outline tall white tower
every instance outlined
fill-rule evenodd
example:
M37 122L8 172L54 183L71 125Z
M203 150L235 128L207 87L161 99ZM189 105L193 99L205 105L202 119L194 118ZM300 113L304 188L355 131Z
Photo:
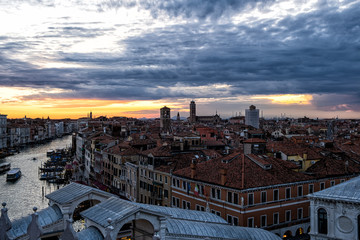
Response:
M250 108L245 110L245 124L248 125L252 126L256 128L259 128L259 109L255 109L257 108L253 105L252 105L249 107Z

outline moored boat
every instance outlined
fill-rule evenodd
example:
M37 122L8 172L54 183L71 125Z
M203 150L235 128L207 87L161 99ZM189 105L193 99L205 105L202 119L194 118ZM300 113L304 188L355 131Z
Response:
M48 180L56 178L55 177L55 175L54 174L44 173L46 174L42 174L39 179L42 180Z
M11 166L11 163L10 163L4 162L6 163L1 163L0 166L0 173L6 172L6 171L10 170Z
M48 157L52 156L55 152L54 150L49 150L48 152L47 150L47 155Z
M20 168L15 168L11 169L7 174L7 176L6 180L9 181L14 181L18 180L21 176L21 172Z

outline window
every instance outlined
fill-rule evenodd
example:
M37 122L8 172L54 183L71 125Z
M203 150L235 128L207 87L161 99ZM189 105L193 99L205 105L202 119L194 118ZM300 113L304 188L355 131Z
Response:
M228 202L232 203L232 192L228 192L227 202L228 200Z
M232 216L231 215L227 215L227 220L229 224L232 224Z
M254 204L254 194L253 193L249 193L248 196L248 205L250 206Z
M313 184L309 184L309 193L313 193L314 191L314 185Z
M238 204L238 195L239 194L235 193L233 195L233 202L234 204Z
M219 189L217 189L217 199L221 199L221 190Z
M185 181L182 182L183 188L185 191L186 189L186 185L187 185Z
M322 182L320 184L320 190L326 189L325 188L325 184L326 183Z
M227 215L227 220L229 224L233 225L238 226L238 218L230 215Z
M327 213L325 209L321 208L318 211L318 232L321 234L327 234Z
M238 226L239 224L238 218L237 217L233 217L233 224L234 226Z
M298 208L297 211L297 219L302 219L303 217L303 209L302 208Z
M160 181L161 183L162 181L162 175L159 175Z
M186 201L184 201L183 199L182 204L183 209L190 209L190 202Z
M250 218L248 218L248 222L247 226L250 227L254 227L254 218L252 217Z
M168 179L166 175L165 177L165 183L167 184L168 183Z
M335 181L334 180L330 182L330 186L334 186L335 185Z
M261 218L261 227L265 227L267 225L267 221L265 220L267 220L267 216L266 215L262 215Z
M273 214L273 223L274 225L279 224L279 213L277 212Z
M286 222L290 222L291 220L291 210L287 210L285 214L285 220Z
M168 190L164 189L164 198L168 198Z
M303 186L298 186L298 197L304 196L303 195Z
M291 188L286 188L285 197L286 199L290 199L291 197Z
M277 189L276 188L273 192L273 199L274 201L278 201L279 199L279 190Z
M205 211L205 207L204 206L196 205L196 210L199 211Z
M216 192L214 188L212 188L211 196L212 198L216 198Z
M266 198L266 191L262 191L264 192L261 192L261 202L264 203L265 203L267 199Z

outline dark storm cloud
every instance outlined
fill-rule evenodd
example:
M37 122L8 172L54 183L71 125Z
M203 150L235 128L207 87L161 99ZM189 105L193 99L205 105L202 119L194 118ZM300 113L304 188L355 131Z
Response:
M170 1L156 0L151 1L145 0L130 0L126 1L122 0L106 0L98 3L98 11L106 11L110 9L129 8L136 7L150 11L153 17L160 17L165 14L171 17L193 18L204 19L208 18L215 19L227 14L245 9L249 9L255 7L264 7L275 1L272 0L168 0Z

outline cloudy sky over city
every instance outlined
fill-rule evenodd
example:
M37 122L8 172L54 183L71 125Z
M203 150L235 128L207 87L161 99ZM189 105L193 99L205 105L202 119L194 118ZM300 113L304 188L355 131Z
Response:
M253 104L263 111L264 118L285 115L291 117L360 118L360 0L196 0L86 0L1 0L0 5L0 102L0 113L12 118L26 115L30 117L83 117L91 110L94 115L148 117L159 117L159 108L165 105L172 109L172 115L188 116L189 101L196 100L198 115L212 115L217 111L224 118L245 113L244 109Z

